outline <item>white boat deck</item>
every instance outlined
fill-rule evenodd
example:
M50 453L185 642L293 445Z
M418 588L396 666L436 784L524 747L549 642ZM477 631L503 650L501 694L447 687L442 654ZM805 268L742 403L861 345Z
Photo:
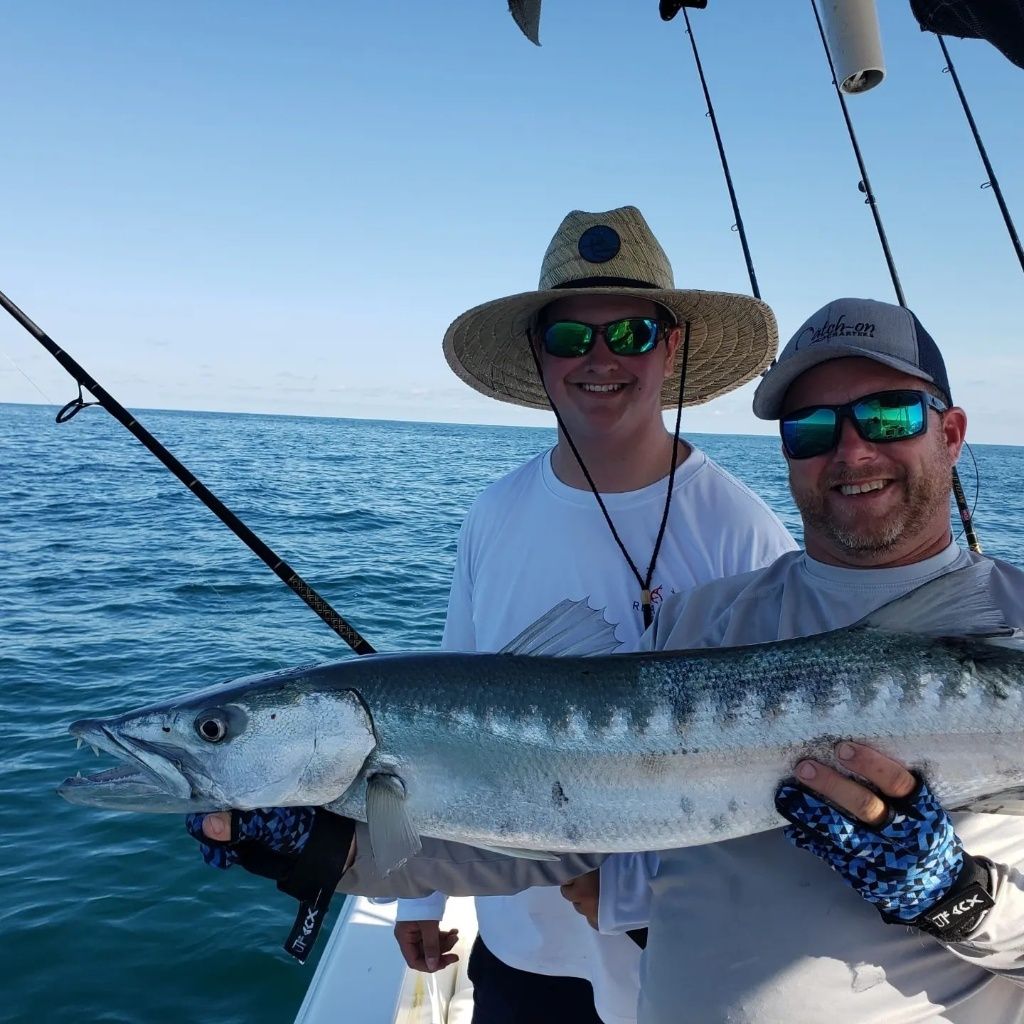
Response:
M459 955L459 962L431 975L407 969L393 935L396 904L375 904L362 897L349 898L335 926L294 1023L299 1024L469 1024L473 1009L472 986L466 974L470 950L476 934L476 921L472 898L448 899L443 927L459 927L459 942L453 951Z

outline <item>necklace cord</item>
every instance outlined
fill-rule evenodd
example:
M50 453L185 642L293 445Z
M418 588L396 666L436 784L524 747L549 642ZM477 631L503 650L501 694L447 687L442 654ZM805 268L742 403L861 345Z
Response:
M645 577L641 575L618 533L601 495L546 386L532 330L528 328L527 337L530 349L541 384L547 396L560 430L564 436L594 496L615 541L641 589L641 607L645 629L653 623L653 608L650 587L658 556L667 525L674 485L675 474L678 462L679 434L689 351L690 331L691 326L688 320L684 324L683 352L681 361L680 382L672 457L665 504L655 544Z

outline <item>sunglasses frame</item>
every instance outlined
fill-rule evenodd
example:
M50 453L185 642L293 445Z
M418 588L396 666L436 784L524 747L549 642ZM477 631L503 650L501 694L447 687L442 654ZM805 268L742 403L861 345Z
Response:
M873 444L882 444L913 439L925 435L928 429L928 409L933 409L940 413L948 411L949 407L945 402L922 390L908 389L889 389L863 395L850 402L838 404L828 404L824 403L803 407L779 418L779 429L784 451L789 459L798 460L819 457L835 450L841 433L843 421L849 419L858 435L863 440ZM900 437L891 437L874 439L867 436L853 411L854 407L865 401L891 395L915 395L923 411L921 431ZM807 454L795 454L789 450L785 434L785 422L825 409L832 411L836 417L829 446L820 451Z
M545 352L555 358L581 358L591 353L599 335L603 336L607 346L615 355L630 358L646 355L656 350L660 342L663 328L667 333L679 326L671 321L649 316L625 316L603 324L591 324L584 321L571 319L560 319L546 325L539 332L541 346ZM657 329L654 345L643 352L619 352L611 345L607 332L608 328L620 323L637 320L647 321L655 324ZM550 350L547 341L547 331L556 324L575 324L589 329L591 333L586 349L578 354L564 355ZM530 330L531 341L535 333Z

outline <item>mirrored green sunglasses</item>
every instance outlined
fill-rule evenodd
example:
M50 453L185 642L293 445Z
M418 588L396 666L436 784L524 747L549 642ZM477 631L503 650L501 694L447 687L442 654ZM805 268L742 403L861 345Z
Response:
M603 334L607 346L614 354L622 356L636 356L648 353L656 347L662 332L671 330L672 324L651 318L631 317L613 321L607 324L595 325L569 320L557 321L545 327L541 335L544 348L548 354L563 358L572 358L584 356L592 349L599 334Z
M924 434L927 429L927 409L932 408L940 412L946 411L947 405L926 392L914 390L893 390L869 394L849 403L806 407L782 416L780 420L780 431L784 448L790 459L803 459L821 455L835 449L839 439L843 420L849 418L861 438L872 443L884 443L909 439Z

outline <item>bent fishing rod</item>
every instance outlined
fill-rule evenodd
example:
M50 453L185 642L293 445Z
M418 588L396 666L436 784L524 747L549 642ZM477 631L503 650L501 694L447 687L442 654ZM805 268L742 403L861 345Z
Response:
M374 648L340 614L202 483L76 362L1 291L0 305L51 354L64 370L74 378L79 387L79 396L66 404L58 413L56 419L58 423L65 423L87 406L99 404L124 427L234 533L336 633L359 655L376 653ZM97 402L85 402L82 395L83 387L95 397Z

